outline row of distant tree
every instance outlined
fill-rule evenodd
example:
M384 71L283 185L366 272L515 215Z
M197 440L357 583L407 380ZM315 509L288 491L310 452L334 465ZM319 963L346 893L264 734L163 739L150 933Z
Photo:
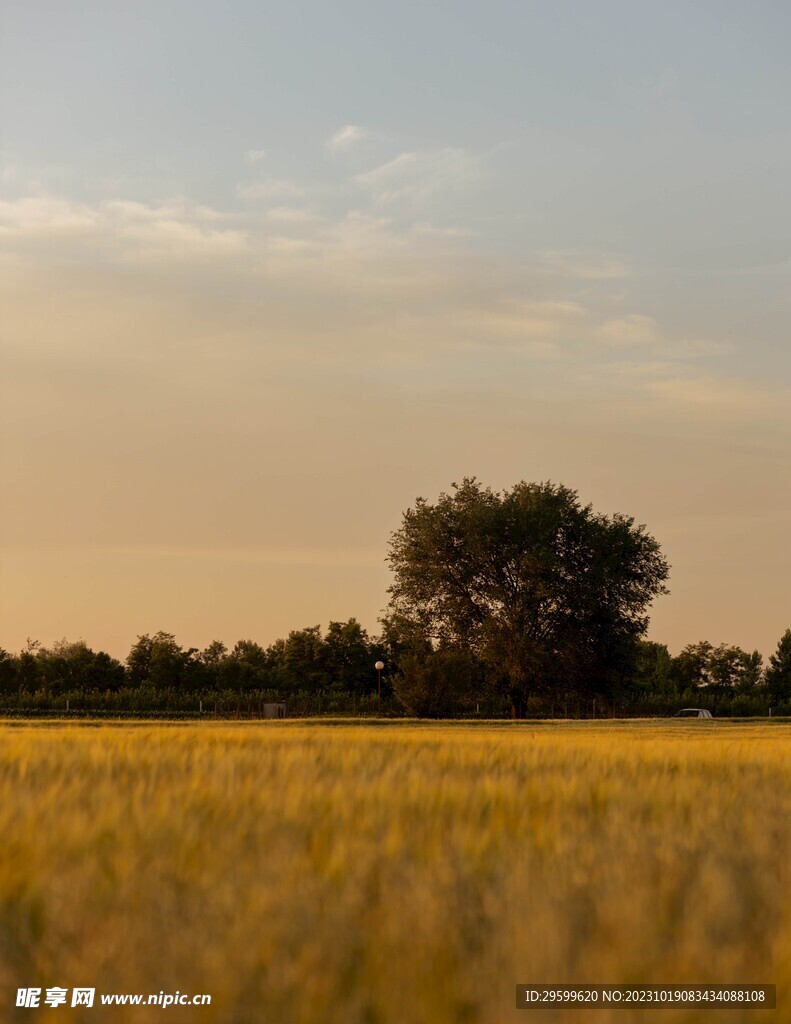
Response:
M675 658L664 644L642 640L634 642L632 659L619 678L612 680L606 692L568 682L537 689L527 700L525 712L529 716L573 717L600 714L666 714L685 706L704 707L724 715L775 714L791 714L791 630L787 630L766 666L759 651L747 652L738 647L701 642L688 645ZM441 648L426 655L404 654L395 676L395 693L412 714L434 716L468 710L482 700L491 704L491 697L503 691L502 681L465 652Z
M346 622L331 622L323 635L319 626L293 631L284 639L279 639L266 648L251 640L240 640L230 649L217 640L202 650L180 646L174 635L166 632L139 636L123 663L105 653L93 651L84 641L60 641L47 648L32 640L17 656L0 650L0 691L7 693L21 689L29 692L42 691L53 695L76 690L116 691L123 688L147 688L185 692L216 691L272 691L285 696L301 692L337 691L359 695L376 688L377 674L373 664L386 654L380 641L371 639L367 632L354 618Z
M133 708L185 708L203 698L209 703L219 695L267 699L282 698L310 710L376 708L370 699L378 696L377 661L383 660L382 691L389 708L420 716L434 717L476 713L508 714L510 709L502 697L502 682L487 664L467 648L431 645L399 632L395 621L384 619L382 636L373 637L354 619L330 623L325 633L317 626L295 631L265 648L252 640L240 640L230 649L217 640L202 650L182 647L171 633L138 636L124 663L81 642L60 641L47 648L32 640L18 655L0 650L0 696L6 707L50 706L51 699L71 695L77 706L105 705L107 696L137 694ZM698 642L671 656L665 644L636 640L630 671L606 694L566 684L533 695L525 712L553 716L589 714L597 699L600 714L667 713L684 704L708 707L721 713L791 713L791 629L787 630L765 666L759 651L747 652L738 647ZM124 706L117 701L106 706Z
M268 647L244 639L229 650L217 640L204 650L184 649L169 632L140 636L123 664L85 644L62 642L46 649L32 642L20 655L0 654L0 691L19 706L25 699L49 701L70 693L137 694L126 706L188 709L188 694L215 695L245 695L249 708L273 696L289 699L306 710L357 710L374 691L381 710L375 662L385 663L382 694L388 706L424 716L512 713L515 717L593 713L666 713L676 705L694 703L722 713L753 714L791 709L791 629L765 668L759 654L728 645L692 644L672 658L665 646L646 641L651 603L666 593L670 568L655 538L629 516L598 514L565 485L523 482L497 493L470 476L431 503L419 497L390 538L388 560L394 576L381 636L371 638L355 619L295 631ZM121 705L105 698L105 707Z

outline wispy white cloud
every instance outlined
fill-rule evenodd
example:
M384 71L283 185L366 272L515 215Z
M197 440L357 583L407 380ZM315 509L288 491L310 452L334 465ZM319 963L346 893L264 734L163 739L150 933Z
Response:
M247 162L255 164L264 161L267 157L267 150L261 148L257 149L249 149L246 154Z
M237 255L247 250L247 237L244 232L232 230L210 230L198 225L176 220L154 220L147 222L122 225L120 235L138 244L136 250L130 254L138 258L180 255L185 258Z
M622 380L667 401L682 367L718 356L717 345L670 336L654 318L635 309L625 313L623 299L579 284L579 280L605 280L628 269L608 267L608 258L566 252L552 264L544 253L495 275L481 275L480 259L465 227L436 225L429 209L412 218L375 201L381 195L413 186L423 197L441 182L474 172L474 163L460 150L433 154L406 153L358 177L375 199L367 208L343 209L336 194L325 203L314 193L314 209L280 199L302 199L301 188L287 179L268 179L250 184L266 201L261 210L226 210L178 197L150 204L124 198L88 203L47 196L0 203L0 234L9 252L23 254L26 267L50 264L60 251L80 254L81 264L122 268L132 262L156 268L158 291L183 268L211 268L213 274L239 275L239 295L259 303L262 289L271 289L264 319L280 336L314 338L329 333L340 338L334 350L360 360L363 342L359 328L384 332L403 356L420 350L512 353L521 358L564 361L571 376L619 366L627 349L632 363L617 370ZM653 372L640 374L640 366L654 366Z
M338 153L353 148L361 142L372 137L372 133L360 125L347 124L332 135L325 143L327 149L332 153Z
M98 205L97 209L118 217L122 221L156 221L171 220L202 223L217 222L226 219L226 215L216 209L205 204L200 204L184 198L176 198L161 202L149 203L126 200L107 200Z
M91 204L48 196L36 196L9 202L0 202L0 238L30 246L43 241L47 243L47 256L51 256L58 241L73 248L81 242L110 247L120 258L165 255L187 258L240 253L246 246L246 233L237 227L228 226L223 215L213 208L181 199L151 204L128 200L114 200Z
M100 227L102 233L112 233L116 244L123 243L122 258L140 260L179 259L183 260L214 259L238 255L246 251L248 246L247 233L236 226L229 226L226 215L210 206L179 198L169 201L151 204L120 200L107 201L98 206L97 214L102 220Z
M654 357L610 360L599 367L598 375L606 374L612 390L630 405L630 413L643 419L670 413L689 422L736 422L767 420L790 425L787 411L791 406L791 389L783 383L753 382L730 376L724 371L716 373L716 368L697 365L668 354L666 349L662 358Z
M51 196L31 196L12 201L0 201L0 235L9 238L45 238L52 235L81 234L94 229L100 221L100 213L96 208L88 204Z
M457 191L468 186L479 174L479 161L464 149L444 148L439 150L402 152L392 159L374 168L356 175L355 181L368 190L374 202L380 204L390 204L402 201L416 205L423 204L441 192Z

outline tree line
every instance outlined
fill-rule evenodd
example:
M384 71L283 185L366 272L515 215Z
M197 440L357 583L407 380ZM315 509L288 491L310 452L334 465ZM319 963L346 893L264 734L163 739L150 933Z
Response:
M250 639L240 640L230 649L218 639L203 649L182 647L173 634L163 631L138 636L123 663L104 652L95 652L83 641L70 642L65 639L47 647L31 640L17 656L0 650L0 692L6 696L18 691L58 696L71 692L117 692L123 690L141 690L179 694L209 692L251 693L264 692L286 698L300 692L315 693L330 692L361 695L369 692L378 679L373 664L385 654L380 640L371 637L354 617L346 622L331 622L324 634L319 625L295 631L265 647Z
M265 647L252 640L240 640L230 649L217 640L202 650L182 647L170 632L140 635L123 663L80 642L61 641L47 648L31 640L19 655L0 650L0 701L5 710L89 706L111 710L191 711L204 705L253 712L265 700L286 699L291 713L383 713L438 717L464 715L571 717L594 715L666 714L686 704L708 708L717 714L791 714L791 630L786 631L766 667L759 652L705 642L691 644L673 658L665 645L646 641L650 603L665 593L670 569L655 539L629 516L597 514L564 485L523 483L498 493L470 477L431 503L419 497L391 537L388 558L394 577L380 635L371 636L356 619L297 630ZM380 693L375 663L384 662Z
M331 623L323 633L319 626L294 631L265 648L252 640L240 640L230 649L217 640L202 650L180 646L172 633L139 636L123 662L80 641L60 641L47 647L31 641L17 655L0 649L0 709L43 709L77 709L189 711L212 710L217 702L229 713L236 708L255 712L263 700L286 700L290 713L385 713L430 717L488 715L507 717L514 713L495 673L470 651L447 648L418 648L386 622L381 636L372 636L354 619ZM640 640L636 645L634 669L617 691L606 695L565 685L529 698L525 710L530 717L667 714L684 706L704 707L722 715L791 714L791 628L784 633L766 666L759 652L705 642L691 643L674 657L662 643ZM375 662L384 661L381 704Z

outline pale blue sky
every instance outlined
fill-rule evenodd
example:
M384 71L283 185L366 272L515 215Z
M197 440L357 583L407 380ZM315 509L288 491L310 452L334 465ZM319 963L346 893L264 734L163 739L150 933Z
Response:
M781 3L446 3L50 2L6 0L1 14L2 187L0 217L5 303L4 471L11 495L5 515L4 566L15 592L5 643L75 634L118 648L143 629L174 628L191 643L246 632L266 640L291 627L356 614L372 628L384 600L383 546L403 507L470 472L499 488L521 479L560 478L603 510L633 513L663 541L674 565L673 594L657 607L653 634L675 646L705 637L769 649L791 621L789 534L791 530L791 288L791 130L791 8ZM241 564L292 566L289 577L238 579ZM124 560L132 552L158 583L153 596ZM47 482L57 480L62 505L57 515L46 503Z

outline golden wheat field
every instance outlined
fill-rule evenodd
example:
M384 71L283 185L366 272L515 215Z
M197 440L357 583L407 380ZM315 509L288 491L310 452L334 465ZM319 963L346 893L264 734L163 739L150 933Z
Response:
M587 1022L791 1020L791 723L668 722L658 723L301 724L296 722L78 725L4 723L0 732L0 991L2 1019L42 1019L300 1024L471 1024ZM516 1011L515 985L534 982L777 983L778 1010ZM13 1008L19 986L95 986L98 993L209 993L210 1007Z

